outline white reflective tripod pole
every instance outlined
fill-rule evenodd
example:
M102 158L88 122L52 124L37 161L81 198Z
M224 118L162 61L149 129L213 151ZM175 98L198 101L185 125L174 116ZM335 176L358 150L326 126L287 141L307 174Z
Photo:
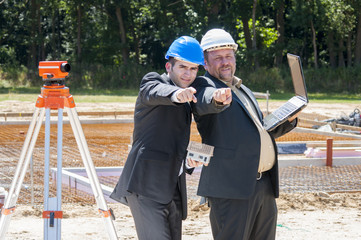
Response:
M46 240L50 239L51 240L55 239L60 240L61 238L61 221L62 217L57 214L62 213L61 209L62 193L61 195L62 185L62 150L63 116L63 109L61 108L58 109L57 136L57 161L56 192L56 196L49 198L49 179L50 165L49 167L50 159L50 108L46 108L45 127L45 135L44 178L44 211L43 215L44 219L44 239Z
M105 226L109 235L109 239L118 239L113 221L113 215L110 209L108 211L108 208L97 176L93 162L91 158L86 140L80 123L78 115L75 108L70 108L66 107L66 109L75 138L87 173L98 208L104 219Z
M26 172L28 166L31 158L36 141L41 127L45 112L45 108L39 108L37 107L33 115L25 140L20 156L20 157L15 173L8 195L5 200L0 220L0 238L1 240L5 239L5 236L13 213L14 213L16 204L21 188Z

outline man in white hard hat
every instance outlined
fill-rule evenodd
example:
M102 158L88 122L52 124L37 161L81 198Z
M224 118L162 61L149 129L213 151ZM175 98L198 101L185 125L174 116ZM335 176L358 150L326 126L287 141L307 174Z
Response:
M214 154L208 166L203 166L197 194L208 198L210 209L210 219L213 237L217 240L246 240L251 239L268 240L275 239L275 235L277 216L277 210L275 198L279 196L277 150L274 139L290 131L296 126L297 120L291 119L271 132L267 132L263 127L262 122L263 116L255 97L251 91L242 84L242 80L234 76L236 65L235 53L238 46L229 33L221 29L212 29L205 34L201 41L201 46L204 52L206 74L204 78L197 79L192 86L197 90L196 96L198 101L192 104L193 113L200 134L204 143L214 146ZM209 114L210 110L207 103L214 90L227 87L232 90L232 102L229 107L217 114Z
M167 72L161 75L154 72L146 74L141 81L139 94L136 103L134 114L134 121L133 144L118 182L110 198L129 205L133 216L139 240L181 240L182 221L187 217L187 204L185 174L185 170L191 173L193 169L186 169L184 161L190 136L191 116L191 108L189 102L196 102L197 100L194 95L195 89L188 86L195 80L199 66L204 63L202 50L197 40L188 36L182 36L174 41L169 48L165 57L168 61L165 66ZM231 95L229 91L229 96L224 97L222 93L215 95L214 101L219 101L227 105ZM188 158L187 166L193 167L202 165Z

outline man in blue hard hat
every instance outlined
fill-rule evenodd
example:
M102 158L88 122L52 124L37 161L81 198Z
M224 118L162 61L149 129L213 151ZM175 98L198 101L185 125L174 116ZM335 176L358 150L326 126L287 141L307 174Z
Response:
M203 64L203 52L197 40L187 36L182 36L174 41L170 47L165 57L168 61L165 66L167 73L160 75L154 72L146 74L141 81L139 94L136 103L134 115L134 122L133 143L122 173L116 186L110 197L129 206L133 216L139 240L171 240L181 239L182 220L187 217L187 203L185 179L185 171L191 173L194 167L202 165L188 158L185 165L186 149L189 143L191 120L192 122L190 102L196 102L195 89L188 86L195 80L199 65ZM214 94L214 101L225 103L223 107L215 106L220 111L231 102L231 93L221 89Z

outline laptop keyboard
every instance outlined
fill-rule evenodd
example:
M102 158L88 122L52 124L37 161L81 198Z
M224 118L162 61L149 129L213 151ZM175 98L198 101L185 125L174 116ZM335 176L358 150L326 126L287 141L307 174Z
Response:
M288 115L290 113L294 111L299 107L296 105L289 101L288 101L280 108L279 108L272 113L279 119L281 119Z
M269 115L264 118L266 130L269 126L270 127L277 122L282 120L288 116L288 114L293 112L298 109L298 108L304 104L304 100L299 98L298 96L295 96L292 98L279 108L277 109Z
M286 116L290 113L296 110L305 103L304 102L304 101L298 98L300 97L296 96L287 101L282 107L280 107L272 113L280 119L284 118Z

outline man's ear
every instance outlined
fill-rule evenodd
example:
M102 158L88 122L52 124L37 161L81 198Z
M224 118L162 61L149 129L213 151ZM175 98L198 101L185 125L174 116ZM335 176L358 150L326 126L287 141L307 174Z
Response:
M167 62L165 65L166 70L169 74L171 71L172 66L170 62Z
M203 66L206 71L208 71L208 65L206 59L204 62L204 66Z

